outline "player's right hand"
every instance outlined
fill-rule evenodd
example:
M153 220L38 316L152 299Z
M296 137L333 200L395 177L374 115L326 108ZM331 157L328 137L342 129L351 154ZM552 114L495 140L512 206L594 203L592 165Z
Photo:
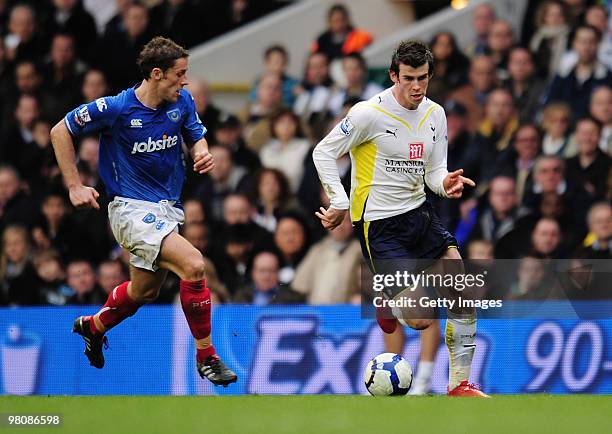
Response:
M100 209L97 199L99 198L99 194L94 188L81 185L74 187L70 188L69 193L70 200L73 205L77 208L87 208Z
M327 210L323 207L320 207L320 212L315 212L315 214L321 221L321 223L325 229L332 230L341 224L347 211L333 208L330 206Z

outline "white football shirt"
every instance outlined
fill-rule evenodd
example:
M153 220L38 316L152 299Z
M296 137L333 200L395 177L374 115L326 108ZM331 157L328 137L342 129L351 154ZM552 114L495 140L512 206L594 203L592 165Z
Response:
M314 162L325 191L330 198L332 207L338 209L350 209L352 221L373 221L398 215L420 206L425 200L424 182L436 194L446 197L442 182L447 174L447 126L444 108L425 97L416 110L409 110L398 103L389 87L370 99L359 103L352 107L348 114L316 147L313 153ZM341 184L335 160L350 151L352 171L350 202Z

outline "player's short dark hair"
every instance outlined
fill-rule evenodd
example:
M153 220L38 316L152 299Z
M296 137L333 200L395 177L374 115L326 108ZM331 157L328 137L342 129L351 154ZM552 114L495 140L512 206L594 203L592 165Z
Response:
M146 44L140 53L137 62L144 79L150 78L151 73L154 68L158 68L165 71L172 67L177 59L183 58L187 58L189 55L188 51L170 39L158 36L154 38Z
M434 57L429 47L421 41L417 40L407 40L400 43L393 54L391 64L389 69L396 74L399 74L400 64L408 65L414 68L418 68L426 63L429 65L429 76L433 75L434 61Z

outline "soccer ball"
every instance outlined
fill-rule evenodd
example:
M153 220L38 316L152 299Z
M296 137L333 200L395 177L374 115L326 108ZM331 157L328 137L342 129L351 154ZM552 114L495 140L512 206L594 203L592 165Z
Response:
M402 356L392 353L384 353L377 356L369 362L364 371L364 382L367 389L372 396L406 395L411 386L413 375L411 366Z

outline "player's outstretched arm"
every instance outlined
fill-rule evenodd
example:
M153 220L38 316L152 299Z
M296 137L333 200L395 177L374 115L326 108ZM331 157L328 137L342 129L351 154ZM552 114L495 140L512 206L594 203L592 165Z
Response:
M476 186L475 182L469 178L462 176L463 172L463 169L458 169L458 170L448 173L444 179L443 182L444 191L449 198L460 198L462 195L465 183L466 184L472 187Z
M212 170L215 167L213 155L209 153L208 144L206 139L202 138L195 143L191 149L191 151L194 162L193 170L200 174L204 174Z
M76 159L72 137L62 119L51 129L50 136L56 158L66 186L68 188L71 202L75 207L80 208L82 207L99 209L99 205L97 201L99 194L94 188L85 186L81 182L76 164Z
M346 209L337 209L330 206L327 210L323 207L320 207L319 212L315 212L315 215L320 219L322 224L325 229L332 230L341 224L347 211Z

